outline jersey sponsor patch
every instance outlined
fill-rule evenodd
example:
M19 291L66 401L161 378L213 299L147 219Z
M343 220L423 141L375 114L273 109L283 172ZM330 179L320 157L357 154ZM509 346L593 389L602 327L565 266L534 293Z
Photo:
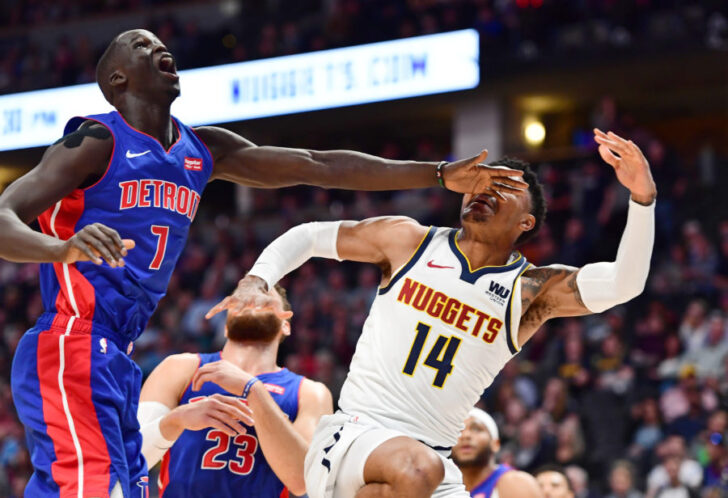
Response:
M184 160L184 165L185 169L193 171L202 171L203 162L201 158L197 158L185 157Z
M280 395L284 394L286 390L283 386L275 385L277 384L264 383L265 388L270 392L273 393Z

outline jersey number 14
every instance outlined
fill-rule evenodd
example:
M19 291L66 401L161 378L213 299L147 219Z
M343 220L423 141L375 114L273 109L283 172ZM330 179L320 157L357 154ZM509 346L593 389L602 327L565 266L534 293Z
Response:
M461 339L454 336L447 337L439 335L424 362L425 366L432 368L437 372L432 383L433 387L442 388L447 378L452 371L454 358L458 350L461 343ZM403 373L410 376L414 374L416 368L427 338L432 327L419 321L416 327L416 335L404 366Z

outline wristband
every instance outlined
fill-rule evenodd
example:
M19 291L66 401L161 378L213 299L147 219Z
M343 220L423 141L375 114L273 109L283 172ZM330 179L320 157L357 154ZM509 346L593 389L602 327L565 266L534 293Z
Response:
M443 172L442 170L444 166L448 164L448 162L446 161L442 161L437 165L436 170L436 178L439 184L442 188L446 188L444 181Z
M252 387L255 383L259 382L259 379L256 377L252 377L245 385L242 394L241 399L246 400Z

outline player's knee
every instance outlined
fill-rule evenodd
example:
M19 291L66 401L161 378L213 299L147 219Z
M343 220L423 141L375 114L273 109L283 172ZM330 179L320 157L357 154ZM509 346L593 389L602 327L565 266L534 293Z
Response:
M404 489L408 489L413 491L413 496L427 496L433 492L442 481L444 477L444 467L440 458L431 451L426 450L407 454L404 458L400 459L400 464L395 471L395 485Z

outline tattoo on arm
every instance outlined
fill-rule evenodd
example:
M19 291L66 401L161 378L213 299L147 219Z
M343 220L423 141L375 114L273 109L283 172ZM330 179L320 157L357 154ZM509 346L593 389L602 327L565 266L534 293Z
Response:
M568 277L567 282L568 287L572 290L575 298L579 305L586 308L581 296L580 291L577 284L577 277L578 271L574 271L572 275Z
M88 137L99 139L108 139L111 135L110 131L104 126L97 125L97 126L83 124L75 131L68 134L56 141L53 145L60 143L63 143L64 147L69 148L69 149L79 147L85 138Z

